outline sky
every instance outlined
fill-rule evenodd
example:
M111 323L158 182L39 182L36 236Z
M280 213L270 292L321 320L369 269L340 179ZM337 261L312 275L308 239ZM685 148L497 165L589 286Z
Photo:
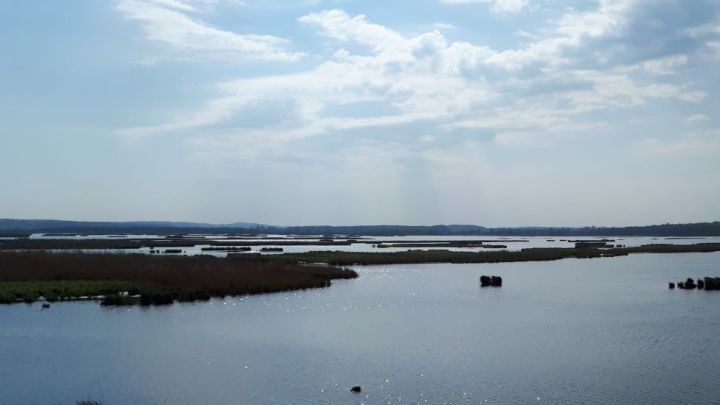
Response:
M489 226L611 226L720 220L720 0L423 0L401 1L353 0L78 0L70 1L5 1L0 3L0 217L84 220L174 220L222 223L245 221L277 225L426 224L475 224Z

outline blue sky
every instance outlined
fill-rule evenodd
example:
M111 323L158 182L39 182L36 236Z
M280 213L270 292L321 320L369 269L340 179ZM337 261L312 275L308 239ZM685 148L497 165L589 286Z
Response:
M549 225L616 225L719 220L720 208L720 0L423 0L390 2L339 0L125 0L104 2L79 0L70 2L3 2L0 6L0 217L100 220L186 220L210 222L250 221L275 224L471 223L492 226Z

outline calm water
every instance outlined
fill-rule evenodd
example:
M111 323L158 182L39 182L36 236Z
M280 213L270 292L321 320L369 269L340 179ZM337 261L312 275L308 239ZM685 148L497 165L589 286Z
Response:
M387 266L361 269L359 280L337 282L328 289L220 300L199 304L180 304L158 309L105 309L94 303L55 304L46 312L23 304L0 307L0 404L71 404L80 399L97 399L106 404L242 404L447 403L623 403L720 403L720 292L667 290L667 281L707 275L720 276L720 253L704 254L640 255L605 259L569 260L541 263ZM503 275L505 284L501 289L479 289L477 280L481 274ZM361 395L348 392L353 384L365 387Z

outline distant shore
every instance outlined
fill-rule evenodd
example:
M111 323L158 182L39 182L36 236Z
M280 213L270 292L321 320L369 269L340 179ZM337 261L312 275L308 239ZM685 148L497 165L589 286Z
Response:
M437 225L421 226L405 225L295 226L275 226L257 223L242 223L220 224L154 221L102 222L0 218L0 233L12 236L32 233L95 234L140 234L163 235L200 234L256 235L279 234L285 235L334 236L351 236L355 235L376 236L425 236L429 235L442 236L511 236L516 237L555 236L628 237L634 236L655 237L677 237L720 236L720 221L706 222L610 227L606 226L562 227L535 226L501 227L488 227L468 224L462 225Z

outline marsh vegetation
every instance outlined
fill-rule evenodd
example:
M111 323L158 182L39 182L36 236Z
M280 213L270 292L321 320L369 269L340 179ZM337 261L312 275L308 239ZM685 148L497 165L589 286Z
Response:
M163 304L178 301L192 301L232 295L253 294L326 287L331 284L331 280L357 278L357 273L351 270L329 266L313 266L253 260L226 259L209 256L165 256L31 253L1 253L0 258L0 303L10 303L22 301L30 302L42 297L49 300L70 300L88 297L106 296L105 304Z
M346 252L334 251L299 253L293 253L263 257L256 259L274 262L291 263L324 263L332 265L355 265L434 263L489 263L543 261L558 260L568 258L587 258L610 257L641 253L675 253L708 252L720 251L720 243L700 243L702 244L684 245L659 244L634 247L601 249L595 248L529 248L518 251L463 252L444 250L412 250L401 252Z

